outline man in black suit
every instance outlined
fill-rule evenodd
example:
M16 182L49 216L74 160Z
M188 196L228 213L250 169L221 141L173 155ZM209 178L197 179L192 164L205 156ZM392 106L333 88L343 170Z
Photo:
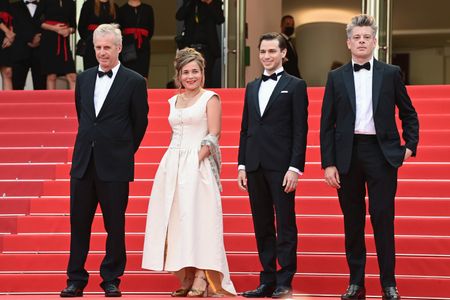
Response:
M299 78L301 77L298 65L298 57L296 49L293 43L291 38L295 31L295 23L294 18L290 15L284 15L281 20L281 32L283 36L287 42L287 47L286 60L283 64L283 68L290 74Z
M221 79L215 74L220 74L220 67L218 72L214 72L216 63L221 54L221 46L218 35L217 26L225 22L222 6L222 0L183 0L183 4L178 10L175 18L179 21L184 21L184 37L182 43L178 45L180 49L187 47L193 48L200 52L204 57L206 62L205 73L205 87L220 87L221 83Z
M94 46L99 66L91 68L80 74L76 80L75 99L79 126L73 154L71 174L71 244L70 257L67 272L68 276L67 287L60 293L61 297L77 297L83 295L83 289L87 284L89 275L84 267L89 248L91 226L98 203L101 206L105 228L108 233L106 243L106 254L100 266L100 274L103 280L101 285L107 297L120 297L122 293L119 289L120 277L124 272L126 260L125 241L125 211L127 206L129 190L129 182L134 180L134 154L138 149L146 130L148 109L146 81L142 76L122 66L118 59L122 46L122 37L117 25L102 24L94 32Z
M347 44L352 56L351 62L329 73L323 101L320 134L322 168L325 169L325 180L328 185L337 189L340 204L344 217L346 255L350 271L349 288L340 298L345 299L365 299L365 290L364 285L366 254L364 231L366 217L366 207L365 198L367 185L369 201L369 211L373 228L380 272L383 299L400 299L396 286L395 275L394 202L397 185L397 170L411 156L415 156L419 137L419 127L417 115L402 81L400 68L380 62L372 57L376 44L376 26L373 18L366 15L357 15L347 26ZM403 130L404 146L401 142L395 118L397 106Z
M244 292L243 297L261 297L284 298L292 296L292 280L297 268L297 233L295 209L295 192L299 176L304 170L308 126L307 121L308 100L305 82L283 71L282 62L286 55L286 41L280 33L269 33L261 36L259 46L259 56L264 69L262 77L248 84L246 90L240 136L238 185L243 190L248 190L252 212L259 257L263 270L260 274L260 284L255 290ZM276 231L274 224L274 206L276 213ZM277 259L281 268L277 271Z
M15 40L12 46L12 56L13 61L12 68L13 72L12 79L14 90L24 90L26 80L29 70L31 69L34 90L42 90L46 89L46 75L42 74L40 64L40 55L39 57L41 32L40 20L42 13L41 4L36 0L21 0L11 4L11 11L13 18L13 24L16 35Z

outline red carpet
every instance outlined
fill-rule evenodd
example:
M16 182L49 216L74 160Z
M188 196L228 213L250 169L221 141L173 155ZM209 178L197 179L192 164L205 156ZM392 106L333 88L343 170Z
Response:
M20 294L20 296L0 296L0 299L48 299L53 297L64 287L69 245L69 188L68 175L73 144L77 126L72 93L68 91L0 92L0 294ZM408 89L419 114L421 130L418 157L405 163L399 173L399 184L396 202L396 247L398 255L396 271L400 293L405 298L436 299L450 299L450 157L450 86L415 86ZM320 161L318 129L323 88L309 88L310 114L306 173L300 183L296 201L297 221L299 231L298 270L293 286L298 299L312 299L307 296L329 296L331 300L345 290L348 279L344 250L343 222L335 192L324 184ZM128 264L121 288L131 300L147 297L132 294L165 295L178 286L175 278L169 274L145 271L140 268L146 212L154 174L170 138L167 120L168 108L167 99L176 91L170 90L149 90L150 117L148 132L137 155L136 182L131 185L131 195L127 215L127 236ZM247 195L238 190L236 183L236 161L243 95L243 89L218 90L223 100L223 132L221 141L224 164L222 173L225 244L233 280L239 292L257 286L259 267ZM98 268L104 251L105 235L99 210L94 222L90 256L86 265L92 276L87 290L89 299L100 299ZM367 224L368 263L366 268L368 295L380 296L378 269L369 218ZM29 293L36 296L22 296Z

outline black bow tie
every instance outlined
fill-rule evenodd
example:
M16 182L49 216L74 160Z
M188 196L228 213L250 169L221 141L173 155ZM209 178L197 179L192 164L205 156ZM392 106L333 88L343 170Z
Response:
M25 1L23 2L27 5L32 4L37 5L37 1L29 0L31 1Z
M277 73L273 73L270 75L269 76L264 74L262 75L262 79L264 82L270 79L271 79L275 81L277 81L277 77L283 73L284 71Z
M371 67L370 62L366 62L365 64L361 65L355 63L353 66L354 71L357 72L361 70L362 69L370 70Z
M112 70L110 70L106 72L105 72L98 70L97 75L98 73L99 78L104 77L102 76L106 75L110 78L111 78L113 74Z

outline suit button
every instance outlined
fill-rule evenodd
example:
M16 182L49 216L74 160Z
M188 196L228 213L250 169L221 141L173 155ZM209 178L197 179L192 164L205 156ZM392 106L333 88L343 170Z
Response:
M93 125L96 126L97 124L98 123L94 122Z

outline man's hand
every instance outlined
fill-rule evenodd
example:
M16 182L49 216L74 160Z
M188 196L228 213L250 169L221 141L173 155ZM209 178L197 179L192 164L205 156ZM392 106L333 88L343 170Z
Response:
M287 193L289 193L295 191L296 188L298 183L298 173L288 170L285 175L284 177L282 186L286 188L283 190Z
M38 47L40 45L41 33L38 33L34 35L32 40L30 40L32 41L27 43L29 47L34 48Z
M404 160L402 161L405 161L411 157L413 153L410 149L406 148L405 154L404 156Z
M247 180L246 171L244 170L239 170L238 175L238 185L241 190L246 191L247 191Z
M3 39L2 46L3 49L6 48L10 47L12 44L10 40L6 37Z
M211 4L212 0L202 0L200 1L207 4Z
M5 32L5 36L8 38L11 43L13 43L16 35L12 30L8 30L10 31Z
M340 187L340 179L338 171L336 167L335 166L331 166L326 168L324 173L325 181L329 186L334 188L339 189Z

